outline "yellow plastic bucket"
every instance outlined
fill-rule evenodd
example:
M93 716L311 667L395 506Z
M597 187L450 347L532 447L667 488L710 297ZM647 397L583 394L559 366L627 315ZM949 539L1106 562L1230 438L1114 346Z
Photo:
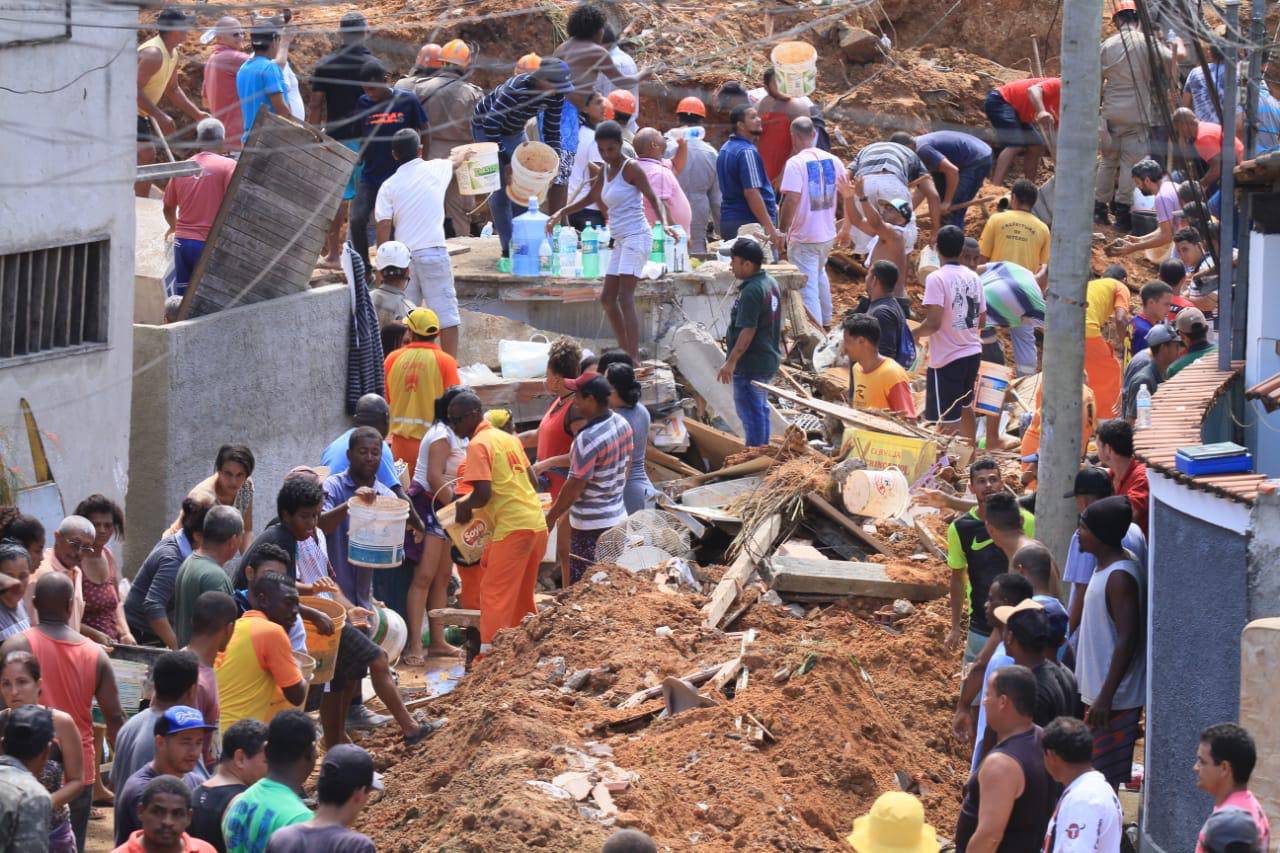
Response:
M314 678L312 683L328 683L335 674L340 635L346 620L346 612L342 605L332 600L318 596L302 596L300 603L322 612L333 621L334 631L329 635L322 635L311 622L304 620L307 651L314 660Z
M460 194L465 195L486 195L498 190L500 186L499 163L499 147L496 143L483 142L454 147L453 151L471 152L472 156L460 164L454 171Z
M789 41L778 44L771 53L770 58L776 73L776 85L779 92L788 97L804 97L814 92L816 88L816 69L817 51L811 44L799 41Z
M518 146L513 153L511 180L507 188L508 197L514 202L522 206L527 205L529 198L536 197L540 203L544 201L547 189L559 170L560 158L554 148L539 142L527 141Z

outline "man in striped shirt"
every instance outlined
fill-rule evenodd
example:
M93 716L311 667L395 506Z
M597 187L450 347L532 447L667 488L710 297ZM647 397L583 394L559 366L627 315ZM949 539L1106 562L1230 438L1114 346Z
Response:
M587 372L575 379L565 380L565 385L576 393L575 405L588 421L575 436L571 449L569 478L547 515L547 526L552 528L565 511L569 512L571 532L571 570L569 582L576 582L596 560L596 544L603 531L624 521L627 516L623 496L633 448L633 434L628 422L608 407L612 389L606 378L595 372Z
M546 56L535 71L514 76L483 97L476 105L471 124L475 141L497 143L499 147L501 189L490 196L489 205L495 227L499 234L503 254L507 254L512 232L512 206L506 192L514 149L525 140L524 126L532 118L542 114L543 142L562 154L563 146L560 136L561 115L565 102L565 95L573 90L569 67L562 59Z
M892 140L872 143L861 149L849 166L851 176L862 176L866 194L874 204L895 199L911 199L913 208L920 198L912 192L918 189L927 201L932 224L931 233L936 236L941 225L941 200L931 175L916 152L904 143L912 139L909 134L895 134ZM909 254L913 245L906 245L906 250Z

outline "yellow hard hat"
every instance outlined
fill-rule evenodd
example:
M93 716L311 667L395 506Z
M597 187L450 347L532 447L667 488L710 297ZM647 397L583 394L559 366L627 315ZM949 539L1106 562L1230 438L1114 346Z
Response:
M444 44L441 50L441 58L444 62L462 67L469 65L471 57L471 50L468 44L460 39L454 39Z
M541 61L541 57L535 53L529 53L519 58L515 66L517 73L526 73L536 71L540 67Z
M856 818L851 835L846 836L846 842L858 853L938 853L940 847L934 829L924 821L924 811L921 802L911 794L899 791L892 791L881 795L874 804L869 814Z

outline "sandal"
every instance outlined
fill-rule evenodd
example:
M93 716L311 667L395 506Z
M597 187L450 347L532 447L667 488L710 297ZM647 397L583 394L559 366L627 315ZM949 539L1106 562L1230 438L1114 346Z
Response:
M103 810L99 808L91 808L89 814L89 820L99 821L104 820L106 816Z
M409 668L414 668L419 669L425 667L428 655L425 653L413 653L402 655L399 660L399 664Z
M413 732L405 735L403 739L406 746L413 746L421 742L432 735L447 724L447 718L442 718L438 719L429 719L416 730Z

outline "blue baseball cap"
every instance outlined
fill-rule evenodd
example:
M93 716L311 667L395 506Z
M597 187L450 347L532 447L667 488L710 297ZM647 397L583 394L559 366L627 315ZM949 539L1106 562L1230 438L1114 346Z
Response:
M206 723L201 712L194 707L179 705L168 708L155 722L154 733L158 736L167 736L191 730L211 730L217 728L215 724Z

